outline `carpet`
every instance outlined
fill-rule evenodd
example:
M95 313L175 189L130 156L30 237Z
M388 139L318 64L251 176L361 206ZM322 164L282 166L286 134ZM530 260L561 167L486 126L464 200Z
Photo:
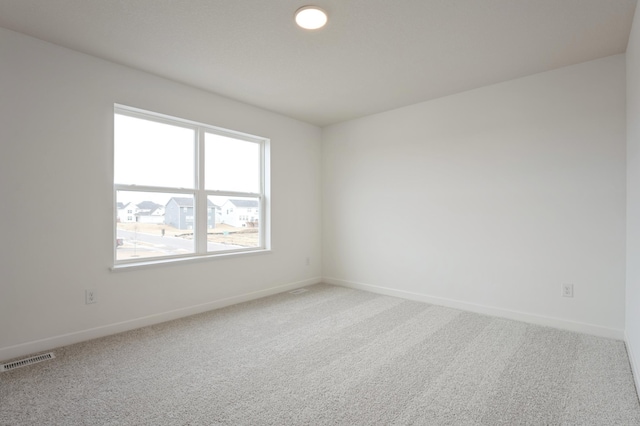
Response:
M567 425L640 425L640 407L623 342L554 329L320 283L299 294L285 293L173 321L53 350L57 358L0 374L0 425Z

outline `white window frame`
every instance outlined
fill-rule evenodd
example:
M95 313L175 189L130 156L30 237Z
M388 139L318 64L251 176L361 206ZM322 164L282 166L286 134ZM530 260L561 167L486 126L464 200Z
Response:
M193 129L195 134L194 148L194 188L161 187L140 185L116 184L114 178L113 195L113 207L114 211L113 224L113 270L125 268L174 262L217 258L243 254L270 251L270 160L270 139L149 111L114 103L113 119L118 114L186 128ZM146 192L155 192L181 195L188 194L193 196L195 205L194 242L194 253L135 259L117 260L117 191ZM205 190L205 133L211 133L260 145L260 191L256 193L250 192L215 190ZM208 209L208 196L219 196L257 199L259 204L259 243L257 247L252 247L211 252L207 251Z

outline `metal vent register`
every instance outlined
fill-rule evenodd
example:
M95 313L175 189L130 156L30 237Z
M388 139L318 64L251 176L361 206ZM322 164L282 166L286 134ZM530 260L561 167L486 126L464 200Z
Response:
M54 354L52 352L43 354L16 361L11 362L6 364L0 364L0 372L3 372L26 366L45 361L55 358Z

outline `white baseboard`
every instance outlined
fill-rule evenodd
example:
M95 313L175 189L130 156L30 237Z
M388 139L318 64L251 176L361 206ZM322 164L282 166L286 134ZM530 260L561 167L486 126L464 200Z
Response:
M636 389L636 393L640 402L640 359L636 358L640 355L640 348L634 347L631 343L626 332L625 333L625 343L631 367L632 373L635 383Z
M130 320L56 336L6 347L0 349L0 361L7 360L68 345L131 330L176 319L264 297L323 282L320 277L305 280L273 287L266 289L222 299L197 305Z
M362 290L417 301L493 316L571 331L609 338L620 340L624 340L624 331L620 329L609 328L591 324L532 314L455 300L389 288L328 277L324 277L322 282L330 284Z

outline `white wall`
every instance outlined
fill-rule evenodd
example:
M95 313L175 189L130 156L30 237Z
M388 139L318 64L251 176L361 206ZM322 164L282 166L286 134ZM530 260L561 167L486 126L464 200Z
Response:
M0 212L0 360L178 316L319 281L321 273L320 168L320 129L270 112L4 30L0 28ZM272 174L272 253L111 273L112 255L113 103L132 106L270 138ZM97 290L98 304L84 305L84 288ZM69 221L67 213L71 206L79 206L86 212ZM305 205L304 218L296 210ZM311 266L306 266L306 256L311 258Z
M321 153L319 128L235 101L0 29L0 237L0 360L151 323L315 282L324 274L326 281L619 338L625 322L625 60L620 55L508 82L325 128ZM272 138L273 253L112 273L112 109L115 102ZM627 59L629 197L626 342L635 349L635 367L640 363L640 270L634 261L640 252L640 198L634 195L640 185L639 60L637 15ZM79 203L93 212L70 223L65 212ZM575 284L574 299L559 297L561 282ZM98 304L84 305L84 288L97 289Z
M640 391L640 6L636 10L626 55L627 75L627 229L626 323L626 341L635 375L636 385Z
M323 273L325 281L606 336L623 338L625 313L625 55L617 55L327 127L323 131ZM560 298L562 282L575 285L575 298Z

